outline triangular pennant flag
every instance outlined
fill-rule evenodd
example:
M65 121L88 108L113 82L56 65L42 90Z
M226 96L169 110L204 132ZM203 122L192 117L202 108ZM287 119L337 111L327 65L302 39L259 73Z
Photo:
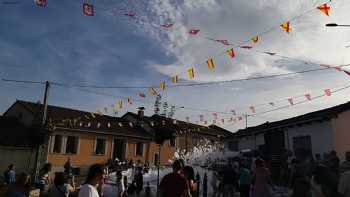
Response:
M234 58L235 57L235 53L232 47L231 49L230 49L226 51L228 55L230 58Z
M160 89L164 91L166 87L165 82L166 81L161 81L160 85Z
M174 83L174 84L178 82L178 76L176 75L171 77L171 82Z
M259 40L258 36L253 36L255 37L251 38L252 41L255 45Z
M207 60L208 69L211 70L213 70L215 67L215 65L212 58L211 58Z
M130 12L126 13L123 15L130 17L135 17L136 15L136 13Z
M149 87L149 92L151 96L155 96L158 95L158 94L155 88L151 87L150 89Z
M339 66L335 66L337 67L333 67L338 71L343 71L343 69Z
M170 28L173 27L173 24L169 23L170 24L165 24L159 26L166 28Z
M121 100L119 101L118 102L118 107L119 109L123 108L123 101Z
M188 33L192 35L197 35L198 34L200 30L198 29L191 29L191 31L190 29Z
M132 97L130 96L129 95L128 100L129 105L132 105L133 101L132 102Z
M280 27L286 31L288 33L290 33L292 29L290 27L290 22L288 22L290 21L286 22L280 25Z
M331 96L331 90L329 89L325 89L324 91L326 96Z
M147 97L146 96L144 93L140 92L139 94L138 92L138 96L142 97L143 98Z
M37 6L44 7L46 6L47 2L46 0L34 0L34 1Z
M293 99L292 98L288 98L288 102L292 105L294 105Z
M311 99L311 94L308 93L303 96L305 96L307 100L311 101L312 97Z
M249 107L252 112L252 113L256 113L255 107L253 106L251 106Z
M349 77L350 75L350 71L343 70L343 72L347 74Z
M328 16L329 16L331 7L326 3L324 4L323 4L317 7L317 9L318 9L323 13Z
M83 6L83 14L86 16L93 16L94 14L94 6L92 4L84 3Z
M195 75L194 74L194 70L195 69L191 68L189 70L188 68L188 73L189 79L194 79Z

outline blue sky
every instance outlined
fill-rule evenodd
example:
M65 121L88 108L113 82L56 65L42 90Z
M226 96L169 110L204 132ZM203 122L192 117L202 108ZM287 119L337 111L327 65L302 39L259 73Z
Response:
M95 7L95 17L83 17L81 1L62 0L58 1L49 0L46 8L36 7L32 1L12 1L18 4L0 4L0 77L12 79L42 81L46 80L71 84L111 86L158 85L161 80L168 80L175 73L182 73L180 83L188 83L184 71L192 65L196 67L196 81L200 82L217 81L280 73L318 67L298 63L243 50L237 51L237 58L233 61L223 56L216 56L228 47L203 39L204 34L238 43L279 24L322 3L324 1L266 0L245 1L241 0L172 0L152 0L148 1L126 0L115 1L109 0L89 0ZM349 78L345 74L330 70L289 77L239 82L210 86L178 88L170 88L162 92L163 100L172 105L216 111L229 111L236 108L241 113L249 113L248 106L282 99L310 92L314 94L321 94L323 89L343 86L349 83ZM292 22L293 32L289 35L277 28L272 32L261 37L256 49L274 51L292 57L309 61L334 65L350 63L349 49L344 47L350 44L350 30L325 28L324 24L329 22L348 23L350 5L344 0L332 1L331 17L327 17L315 10ZM99 95L76 89L53 86L50 90L49 104L93 111L109 107L122 97L132 96L142 101L119 111L119 116L128 111L135 111L138 106L145 106L150 116L154 97L148 97L142 100L135 95L141 91L148 92L141 89L87 89L91 91L98 92L115 96ZM249 125L281 119L346 102L349 90L305 104L267 114L262 117L253 117L249 119ZM4 112L17 98L35 102L42 99L43 87L39 85L17 84L0 81L0 111ZM194 110L177 110L176 117L182 119L188 115L194 121L199 119L200 114L205 115L205 119L212 119L212 114ZM209 57L214 57L217 67L214 72L209 72L202 63ZM142 24L117 14L132 11L142 18ZM163 30L154 24L176 23L172 30ZM232 125L220 125L233 131L244 126L243 122ZM191 36L186 32L191 28L200 28L200 36ZM256 110L269 110L267 105Z

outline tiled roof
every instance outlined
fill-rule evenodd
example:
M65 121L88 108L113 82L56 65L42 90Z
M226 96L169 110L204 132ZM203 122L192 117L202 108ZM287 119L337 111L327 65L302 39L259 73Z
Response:
M124 119L117 117L108 116L104 115L99 115L95 114L93 118L90 112L89 112L61 107L49 105L48 107L47 116L48 123L54 124L57 129L67 129L84 131L116 135L125 136L130 136L144 138L150 138L151 136L140 129L137 129L137 126L132 124ZM43 107L43 105L41 104L23 101L17 101L17 103L23 106L31 112L40 119Z
M233 136L241 136L248 135L252 133L256 133L263 132L271 130L283 129L284 128L311 122L316 121L321 121L331 119L331 118L336 116L340 113L350 109L350 102L346 102L348 103L341 104L333 107L320 110L309 113L291 118L273 122L267 122L263 124L252 127L249 127L245 129L238 130Z

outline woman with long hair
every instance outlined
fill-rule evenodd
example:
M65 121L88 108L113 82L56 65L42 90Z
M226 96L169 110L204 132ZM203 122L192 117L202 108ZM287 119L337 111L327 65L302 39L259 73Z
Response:
M86 179L85 183L81 188L79 192L78 197L99 197L99 194L97 188L99 185L103 183L104 175L105 175L105 171L103 166L99 164L93 164L89 169L88 175Z

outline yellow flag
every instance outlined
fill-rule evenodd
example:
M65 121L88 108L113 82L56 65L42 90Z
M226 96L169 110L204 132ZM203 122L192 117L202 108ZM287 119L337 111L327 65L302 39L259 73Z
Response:
M235 54L233 48L232 48L228 50L227 49L227 53L230 58L234 58L235 56Z
M118 102L118 106L120 109L123 108L123 101L121 100L119 101Z
M209 58L207 61L208 68L209 70L213 70L215 67L215 65L212 58Z
M160 85L160 89L162 90L166 90L164 89L166 88L165 81L161 81Z
M178 79L178 76L176 75L174 76L172 76L171 79L172 83L177 83Z
M256 44L257 43L259 39L258 36L255 36L251 39L254 44Z
M291 33L289 32L293 29L290 28L290 22L288 22L290 21L286 22L280 25L280 27L286 31L287 33Z
M195 75L194 77L194 70L195 69L191 68L189 69L188 70L188 75L190 79L194 79Z

